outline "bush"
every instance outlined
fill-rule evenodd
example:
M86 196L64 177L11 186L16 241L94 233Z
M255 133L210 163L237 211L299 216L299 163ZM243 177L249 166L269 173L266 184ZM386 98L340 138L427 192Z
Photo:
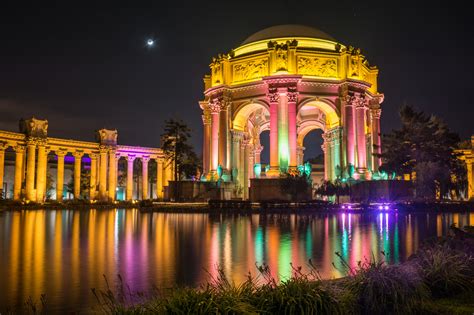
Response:
M409 265L387 265L384 261L378 262L373 258L360 263L355 270L351 270L352 276L350 276L344 281L347 288L355 297L360 312L366 314L401 313L415 313L419 308L420 304L429 298L429 293L421 278L418 273L417 269Z
M420 250L412 263L418 266L419 271L423 278L424 282L428 287L434 297L446 297L455 295L466 291L470 291L474 290L474 258L467 254L451 248L447 243L440 245L436 245Z

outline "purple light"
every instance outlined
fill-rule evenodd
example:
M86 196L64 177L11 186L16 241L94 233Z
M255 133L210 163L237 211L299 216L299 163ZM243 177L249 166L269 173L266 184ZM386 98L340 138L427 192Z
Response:
M380 204L378 207L379 210L382 210L383 208Z
M348 209L352 209L352 206L350 205L349 204Z
M345 207L346 206L342 205L342 209L345 209Z
M389 209L389 206L387 205L385 205L384 209L387 210Z

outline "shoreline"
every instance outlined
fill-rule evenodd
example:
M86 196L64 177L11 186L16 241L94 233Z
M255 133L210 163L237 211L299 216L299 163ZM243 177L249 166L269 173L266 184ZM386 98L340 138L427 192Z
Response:
M308 202L291 203L285 202L272 202L258 203L227 201L217 202L211 201L211 203L203 202L153 202L149 201L133 203L128 202L102 203L69 202L59 203L54 202L41 204L35 203L21 203L9 201L0 201L0 211L43 210L100 210L123 209L137 209L141 212L184 213L235 214L306 214L345 213L394 213L457 212L469 212L474 211L474 202L467 201L457 202L419 202L415 201L408 203L396 203L390 204L390 208L386 209L380 209L375 206L363 205L357 205L354 209L350 209L341 204L333 204L317 202L308 203Z

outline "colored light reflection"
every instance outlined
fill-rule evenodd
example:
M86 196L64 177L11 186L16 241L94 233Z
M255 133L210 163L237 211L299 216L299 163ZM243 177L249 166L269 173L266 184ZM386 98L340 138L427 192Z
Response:
M216 264L220 265L231 280L237 283L243 281L249 271L254 275L258 275L255 264L268 264L272 275L278 280L284 280L292 275L291 263L308 271L307 263L310 258L324 278L342 277L346 274L334 252L339 252L344 260L352 267L357 266L357 262L374 255L377 260L384 259L380 252L385 251L385 259L391 263L399 263L412 254L423 240L448 232L449 223L456 220L460 226L468 225L474 217L468 213L427 216L423 214L408 215L390 212L372 214L346 213L304 216L292 215L222 216L216 217L205 214L142 213L136 210L46 211L45 210L6 212L0 216L0 292L0 308L24 303L30 295L37 302L41 293L47 294L49 312L64 313L81 310L87 312L95 302L89 288L105 288L105 283L102 275L106 275L113 290L117 274L121 275L132 291L145 291L153 286L161 288L171 287L176 284L196 286L217 275Z

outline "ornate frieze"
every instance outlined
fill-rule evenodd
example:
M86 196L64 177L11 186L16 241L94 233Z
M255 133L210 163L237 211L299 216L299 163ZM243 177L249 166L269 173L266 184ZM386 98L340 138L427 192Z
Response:
M259 59L251 60L233 65L233 82L238 82L251 80L259 78L268 75L268 61L265 57L264 59Z
M33 117L30 119L21 119L20 122L20 132L25 134L25 135L29 137L42 138L47 138L48 122L47 120L40 120Z
M323 77L337 77L337 62L335 58L308 57L306 56L298 56L297 61L297 73L303 75Z

